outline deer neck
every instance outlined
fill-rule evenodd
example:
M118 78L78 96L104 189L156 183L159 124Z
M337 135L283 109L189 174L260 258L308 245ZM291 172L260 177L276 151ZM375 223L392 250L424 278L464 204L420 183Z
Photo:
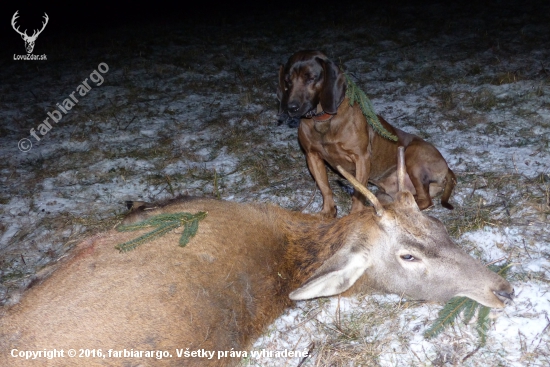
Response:
M284 259L279 272L287 281L288 289L293 290L305 282L321 264L337 252L351 235L356 232L356 228L370 218L374 214L367 210L362 212L356 213L337 219L321 220L317 217L300 213L301 219L293 218L284 223L284 228L286 244L284 254ZM356 217L365 217L360 219Z

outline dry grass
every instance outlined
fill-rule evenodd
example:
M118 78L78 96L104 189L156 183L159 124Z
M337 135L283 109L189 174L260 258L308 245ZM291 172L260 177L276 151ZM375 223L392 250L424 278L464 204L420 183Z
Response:
M369 303L369 309L361 308L344 315L340 314L338 307L334 317L334 323L322 323L318 326L326 336L325 342L313 350L317 358L317 364L327 366L378 366L380 354L391 348L392 336L399 332L397 324L391 325L387 321L395 318L408 306L401 304L390 304L373 301Z
M442 211L444 221L450 234L457 238L464 233L480 229L486 226L494 226L499 227L513 225L525 225L538 222L542 219L546 220L549 213L548 198L549 183L543 181L546 176L542 175L536 178L529 178L518 174L487 172L458 174L458 183L457 190L454 195L460 196L462 202L460 206L455 207L454 211Z

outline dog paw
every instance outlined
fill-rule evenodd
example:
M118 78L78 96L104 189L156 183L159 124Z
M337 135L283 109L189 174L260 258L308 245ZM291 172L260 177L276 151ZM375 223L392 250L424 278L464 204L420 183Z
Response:
M333 210L325 211L324 210L316 214L318 216L325 219L331 219L336 217L337 215L337 211L335 207Z
M283 113L278 116L278 117L277 121L279 126L283 124L285 124L290 128L296 128L299 126L300 122L300 118L294 117L290 117L287 113Z
M434 207L434 205L432 201L427 199L418 199L417 197L416 201L418 206L420 210L428 210Z
M297 128L300 124L300 118L289 118L286 122L288 127L291 128Z

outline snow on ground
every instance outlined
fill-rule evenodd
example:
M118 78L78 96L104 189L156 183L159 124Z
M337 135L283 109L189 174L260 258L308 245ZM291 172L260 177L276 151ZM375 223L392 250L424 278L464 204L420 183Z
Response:
M242 19L149 26L142 29L120 29L111 44L103 33L88 35L96 48L86 49L81 45L69 55L61 48L51 48L48 62L37 68L31 62L8 62L0 70L0 119L0 300L4 303L31 279L32 273L55 261L86 236L117 224L127 199L157 200L183 193L215 196L234 201L271 201L293 210L318 211L322 203L298 146L296 130L277 124L276 86L278 65L299 49L320 49L339 62L369 95L377 111L398 127L419 135L437 146L459 178L451 201L456 207L452 213L438 206L430 213L443 221L458 244L486 263L501 259L513 263L509 277L515 287L517 298L492 324L486 346L477 349L479 341L472 325L456 325L429 341L422 334L436 317L441 305L407 301L391 295L366 295L301 302L281 316L254 345L253 350L311 350L313 355L302 366L337 365L424 366L432 365L507 366L549 366L550 302L550 146L550 6L545 2L501 2L474 5L446 4L360 7L353 12L319 11L316 25L308 21L312 14L298 8L292 13L247 16ZM109 64L102 85L95 85L39 142L29 134L102 63ZM259 358L244 359L243 365L298 366L301 358ZM349 207L349 199L338 191L337 199L342 215ZM21 152L16 144L27 137L33 145L29 152Z

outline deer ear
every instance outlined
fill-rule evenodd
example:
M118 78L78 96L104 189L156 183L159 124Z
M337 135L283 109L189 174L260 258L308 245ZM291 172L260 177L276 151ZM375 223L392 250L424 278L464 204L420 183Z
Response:
M414 197L413 194L408 191L401 191L396 194L396 201L400 202L402 205L413 208L418 209L418 206Z
M322 59L317 57L316 60L322 65L324 72L324 79L322 89L320 95L320 103L324 112L331 114L335 114L340 104L344 99L346 87L344 74L339 69L332 61Z
M300 287L289 294L290 299L295 300L302 300L320 297L336 295L345 291L351 287L369 266L369 262L364 254L350 251L348 248L343 248L322 264L323 265L314 272L313 276L309 279Z

